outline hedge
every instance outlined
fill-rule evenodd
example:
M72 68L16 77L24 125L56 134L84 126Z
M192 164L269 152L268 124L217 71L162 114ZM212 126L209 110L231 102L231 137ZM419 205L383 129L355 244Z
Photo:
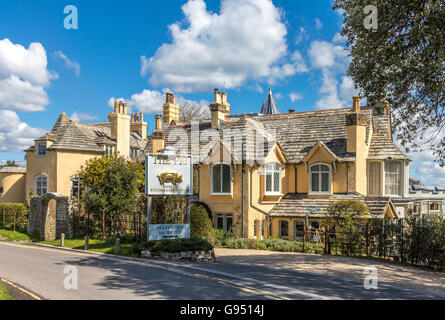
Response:
M29 209L27 205L23 203L0 203L0 228L3 229L14 230L26 231L28 221L28 217Z

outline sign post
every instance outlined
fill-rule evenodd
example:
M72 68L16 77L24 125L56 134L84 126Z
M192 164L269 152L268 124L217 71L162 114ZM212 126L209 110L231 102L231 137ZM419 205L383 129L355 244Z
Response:
M147 202L147 225L148 223L147 237L148 241L153 240L190 238L190 210L191 196L193 193L193 164L191 156L180 156L172 149L166 148L162 154L146 154L146 194L148 195ZM152 195L181 195L186 196L186 224L155 225L151 223L152 217Z

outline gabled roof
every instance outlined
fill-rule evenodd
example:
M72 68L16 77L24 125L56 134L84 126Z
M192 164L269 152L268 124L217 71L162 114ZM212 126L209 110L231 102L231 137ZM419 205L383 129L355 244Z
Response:
M0 168L0 173L14 173L25 174L26 172L26 168L24 167L5 166L5 167Z
M338 160L338 158L322 141L318 141L314 147L309 151L303 159L302 161L304 162L308 162L313 155L314 155L316 151L320 149L324 151L325 153L331 160L332 161Z
M280 111L276 102L273 96L272 91L270 88L267 96L263 104L262 108L260 112L262 114L280 114Z

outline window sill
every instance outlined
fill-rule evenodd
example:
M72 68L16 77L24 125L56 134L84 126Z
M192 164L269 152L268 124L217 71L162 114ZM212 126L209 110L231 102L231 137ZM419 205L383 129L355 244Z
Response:
M210 193L210 196L232 196L232 193Z
M264 196L276 197L280 197L285 195L284 194L280 193L265 193Z
M307 195L312 196L332 196L333 194L334 193L328 192L320 192L318 193L316 192L312 192Z

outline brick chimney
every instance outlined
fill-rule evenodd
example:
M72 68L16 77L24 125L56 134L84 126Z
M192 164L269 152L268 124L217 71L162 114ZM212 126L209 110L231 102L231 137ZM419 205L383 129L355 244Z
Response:
M119 101L115 99L114 108L114 112L108 114L108 118L111 125L111 138L116 140L116 151L121 155L128 157L130 156L130 117L127 113L127 104Z
M352 112L346 115L347 136L346 151L351 154L355 155L355 161L350 170L350 180L351 184L349 190L351 192L357 192L366 196L367 185L366 180L362 177L366 177L366 160L367 152L366 135L367 117L365 113L361 112L360 101L360 97L353 97L353 105Z
M224 93L218 91L220 90L216 89L214 91L214 102L209 106L211 113L211 125L212 129L218 129L221 121L224 121L226 115L230 114L230 104L227 103L227 95L228 94Z
M165 143L165 132L163 131L162 124L162 116L158 115L156 117L156 129L153 131L152 136L152 152L155 153L159 153L159 151L164 149Z
M141 135L142 139L146 139L147 137L147 124L144 120L144 115L141 111L141 113L138 113L132 114L132 116L130 128L131 132L137 132Z
M170 125L172 121L178 121L179 119L179 106L175 104L175 96L171 93L166 93L166 102L163 106L163 120L164 124L169 125Z

